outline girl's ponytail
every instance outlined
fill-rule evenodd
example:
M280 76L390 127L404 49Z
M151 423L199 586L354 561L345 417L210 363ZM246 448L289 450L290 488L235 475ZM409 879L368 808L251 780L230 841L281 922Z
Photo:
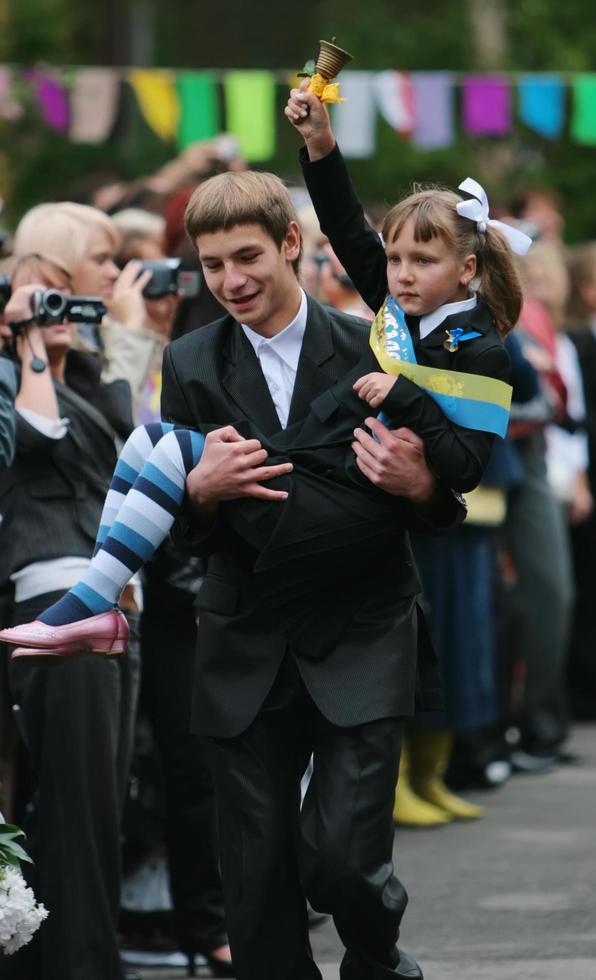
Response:
M478 273L480 284L478 292L484 299L494 316L500 334L503 339L514 328L518 321L523 299L522 288L513 253L508 243L500 231L489 225L480 236L482 246L477 250Z

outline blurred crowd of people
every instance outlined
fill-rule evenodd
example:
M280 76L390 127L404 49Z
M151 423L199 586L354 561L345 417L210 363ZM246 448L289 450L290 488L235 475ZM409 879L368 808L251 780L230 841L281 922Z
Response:
M550 193L530 188L502 209L535 239L521 266L526 296L519 325L507 341L512 363L513 405L508 439L499 440L482 483L469 497L465 526L443 538L417 537L414 543L434 645L439 655L446 705L442 715L417 716L410 725L396 796L395 823L429 827L482 816L482 809L457 795L460 791L496 788L516 772L546 774L559 765L579 762L566 747L572 720L596 717L596 620L593 614L596 469L596 243L566 247L562 204ZM76 978L71 964L100 948L105 978L120 976L120 946L129 962L175 962L178 951L191 970L204 957L215 975L232 975L223 914L213 791L200 737L189 734L195 626L193 605L204 569L168 542L120 600L132 627L132 639L127 658L80 658L54 668L2 661L2 810L27 830L36 861L35 890L52 912L36 943L0 964L0 977ZM223 312L206 288L182 218L195 183L222 170L245 167L225 136L190 148L156 174L132 184L81 185L70 203L41 204L24 215L5 246L0 271L7 279L1 337L12 358L0 358L0 625L28 621L76 581L91 555L106 487L120 446L135 424L159 420L161 356L169 340L212 321ZM303 190L295 190L304 241L303 287L322 302L367 320L373 318L323 235ZM108 312L100 324L25 325L15 334L8 322L25 322L33 294L41 287L100 299ZM156 261L180 259L161 295L145 296Z

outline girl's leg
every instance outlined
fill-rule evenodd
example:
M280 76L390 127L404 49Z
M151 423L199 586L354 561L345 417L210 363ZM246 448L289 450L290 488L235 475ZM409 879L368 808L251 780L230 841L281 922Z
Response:
M154 448L162 437L175 428L173 424L157 422L135 428L124 445L119 455L103 508L93 554L97 553L110 530L126 496Z
M170 531L184 497L186 476L201 458L205 438L194 430L174 429L161 438L153 448L122 500L118 496L132 475L133 465L129 471L122 466L112 482L113 495L108 510L108 500L104 508L99 545L87 571L80 581L60 600L41 614L39 620L49 625L59 626L78 621L106 611L115 605L125 584L154 553Z

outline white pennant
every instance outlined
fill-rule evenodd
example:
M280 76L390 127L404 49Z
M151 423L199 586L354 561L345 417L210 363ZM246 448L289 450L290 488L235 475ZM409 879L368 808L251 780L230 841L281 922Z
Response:
M389 69L375 74L373 81L373 86L378 108L382 116L392 127L395 131L403 135L409 135L414 127L414 102L411 77L406 73Z
M113 125L117 109L120 80L116 70L108 68L84 68L76 72L71 92L71 114L70 137L73 142L83 142L98 144L107 140Z
M467 178L459 185L459 189L474 196L457 204L456 209L459 215L476 223L479 233L485 233L487 226L498 228L505 237L513 251L519 255L525 255L532 244L532 239L522 231L506 223L489 218L489 205L486 193L481 185L472 178Z
M346 100L345 104L334 105L331 111L333 128L338 144L347 158L370 158L374 152L376 117L373 93L371 85L372 73L368 71L348 71L341 76L340 93Z

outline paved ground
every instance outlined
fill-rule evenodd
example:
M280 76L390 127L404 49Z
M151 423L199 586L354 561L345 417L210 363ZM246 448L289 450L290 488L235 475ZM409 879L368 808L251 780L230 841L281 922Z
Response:
M486 818L474 824L453 824L434 831L399 830L396 836L396 859L399 873L411 896L402 934L403 947L414 954L424 968L425 980L596 980L596 725L576 727L571 746L583 755L582 766L564 767L547 776L515 777L500 791L475 797L488 805ZM342 948L330 923L312 933L313 949L325 980L338 980ZM146 980L180 980L185 971L142 970ZM198 975L209 976L209 971L201 969Z

